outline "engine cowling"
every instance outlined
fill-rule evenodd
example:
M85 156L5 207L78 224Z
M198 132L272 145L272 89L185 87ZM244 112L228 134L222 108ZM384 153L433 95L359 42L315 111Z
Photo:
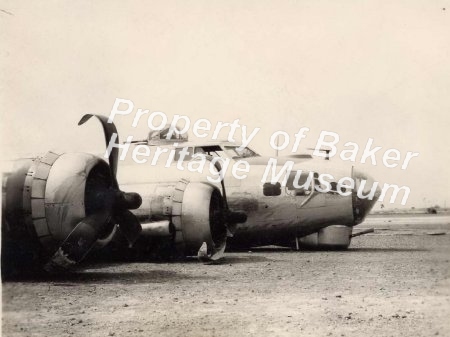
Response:
M48 271L57 271L68 268L80 261L94 248L108 244L117 223L130 246L135 242L142 230L140 223L130 210L140 207L142 200L141 196L134 192L126 193L120 190L116 176L118 161L118 147L109 150L108 163L93 155L84 153L59 154L54 152L48 152L45 156L25 161L5 175L3 181L2 252L3 270L7 269L7 265L12 266L9 270L25 270L29 267L39 266L46 261L44 269ZM119 143L117 130L114 124L109 122L107 116L85 114L77 124L81 125L94 117L101 123L107 147L110 141ZM20 265L17 269L12 265L19 260ZM21 259L14 259L15 254Z
M227 235L226 216L224 205L224 200L218 188L205 182L192 182L182 179L175 183L153 183L145 184L139 192L144 201L139 209L133 211L142 224L141 238L158 238L162 236L170 237L178 252L185 256L202 255L211 259L218 257L225 249Z
M49 152L42 157L18 162L11 172L4 174L3 182L2 237L3 259L2 267L17 270L32 267L42 266L71 232L78 223L88 216L95 213L100 207L97 196L106 193L112 183L109 167L105 161L93 155L85 153L71 153L61 154L53 152ZM99 245L106 245L112 236L110 232L115 231L115 226L108 226L106 231L99 235Z

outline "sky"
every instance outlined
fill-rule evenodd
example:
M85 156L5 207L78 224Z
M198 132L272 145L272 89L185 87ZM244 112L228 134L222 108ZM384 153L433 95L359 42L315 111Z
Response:
M171 119L175 114L188 116L192 122L205 117L214 125L218 122L232 122L236 119L250 130L262 128L249 146L263 154L273 155L275 151L269 145L270 136L277 130L285 131L292 137L302 126L310 129L299 149L315 146L321 130L339 133L338 151L343 151L345 142L355 142L360 148L355 165L368 172L380 181L409 187L411 191L406 207L419 207L434 204L450 206L448 168L450 158L447 139L450 123L450 1L137 1L48 1L44 3L3 0L0 9L0 60L1 148L3 160L47 151L53 149L99 153L104 149L103 136L97 123L88 123L80 127L76 124L84 113L110 114L116 97L131 100L135 108L129 116L119 116L114 119L122 140L131 135L144 139L149 129L144 118L136 128L131 127L137 108L164 112ZM412 159L407 169L387 168L380 162L384 151L391 148L398 149L403 159L408 151L420 153ZM381 148L377 165L358 163L369 137ZM290 154L290 149L279 154Z

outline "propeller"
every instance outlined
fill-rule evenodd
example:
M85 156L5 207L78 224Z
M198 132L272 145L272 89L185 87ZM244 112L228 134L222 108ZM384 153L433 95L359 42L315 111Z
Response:
M107 180L109 182L109 186L97 189L95 187L89 192L89 185L87 185L90 200L89 205L89 211L87 210L87 216L76 225L60 246L57 251L50 260L46 267L47 270L52 270L56 268L66 268L73 264L82 260L94 245L99 237L117 224L128 241L130 246L136 241L142 229L139 221L130 210L139 208L142 203L142 197L137 193L122 192L119 188L116 176L118 163L118 148L113 146L108 159L109 163L110 175ZM81 119L77 125L81 125L88 121L91 117L95 117L100 121L103 128L106 143L107 147L114 134L116 135L116 143L119 143L119 139L115 125L109 122L105 116L89 114L85 114Z
M227 200L225 184L224 179L224 177L221 177L221 184L224 206L224 211L225 223L229 224L229 225L233 224L242 223L246 221L247 220L247 216L245 213L241 212L234 212L229 209L228 200ZM215 161L214 165L218 172L222 175L222 168L221 164L217 161Z

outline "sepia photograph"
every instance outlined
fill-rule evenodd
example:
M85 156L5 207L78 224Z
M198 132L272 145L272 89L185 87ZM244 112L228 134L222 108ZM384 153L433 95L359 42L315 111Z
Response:
M216 0L56 1L2 0L0 7L0 172L2 176L1 243L1 337L39 336L217 336L450 336L450 153L447 138L450 125L450 1L438 1Z

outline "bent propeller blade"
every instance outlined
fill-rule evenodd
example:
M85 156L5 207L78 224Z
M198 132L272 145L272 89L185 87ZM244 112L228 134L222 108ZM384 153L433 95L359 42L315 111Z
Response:
M106 145L107 148L109 144L113 135L116 134L116 144L120 143L119 142L119 136L116 128L114 123L109 123L107 117L102 115L90 114L85 114L79 121L78 125L81 125L87 122L92 117L96 117L101 123L104 133ZM118 147L113 147L110 152L108 160L112 176L113 176L114 186L116 188L118 188L118 185L116 177L117 172L118 160Z
M49 271L56 269L54 268L66 269L83 259L94 245L97 239L99 234L103 231L110 221L111 217L107 211L103 211L89 216L80 221L66 238L44 268Z

